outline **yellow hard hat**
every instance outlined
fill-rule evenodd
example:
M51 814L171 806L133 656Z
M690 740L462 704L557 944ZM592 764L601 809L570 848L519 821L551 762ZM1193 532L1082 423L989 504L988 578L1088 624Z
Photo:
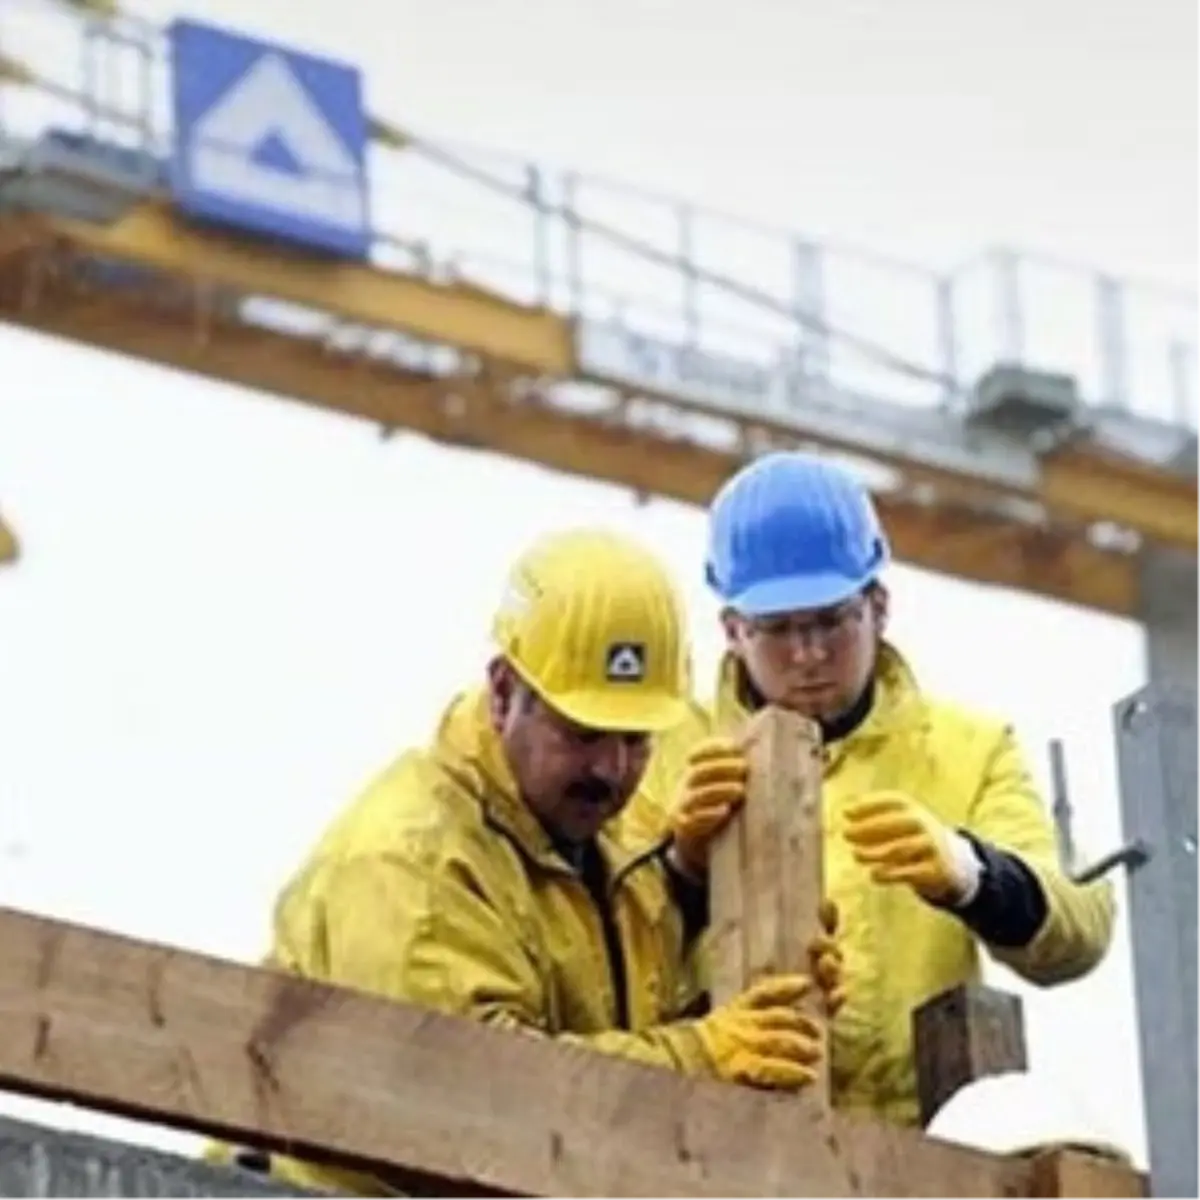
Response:
M683 606L665 569L651 553L627 537L606 531L583 529L557 533L539 540L515 562L492 627L500 651L528 684L548 705L582 726L600 730L653 732L669 727L683 717L688 688Z

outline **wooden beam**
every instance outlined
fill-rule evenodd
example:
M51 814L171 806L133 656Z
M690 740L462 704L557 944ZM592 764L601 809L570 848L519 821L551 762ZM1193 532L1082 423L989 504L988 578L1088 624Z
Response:
M1012 1196L1029 1194L1029 1165L927 1140L916 1132L835 1114L823 1116L787 1097L681 1075L304 980L0 908L0 1086L393 1176L417 1174L427 1187L537 1195L851 1196Z
M767 707L747 724L744 740L749 762L746 803L714 843L710 858L710 945L713 1004L723 1004L769 973L811 973L808 946L819 930L818 910L823 896L822 793L821 734L816 723L780 708ZM829 1104L828 1057L824 1058L819 1081L803 1093ZM814 990L807 1008L824 1023L818 992Z
M475 285L432 281L413 273L327 257L262 239L187 221L165 195L136 205L110 223L101 224L67 218L37 218L76 245L102 255L191 280L304 307L377 330L404 333L513 364L537 373L567 378L574 373L575 357L571 327L562 315L528 306Z
M1121 1197L1136 1198L1149 1195L1149 1179L1128 1163L1076 1148L1060 1147L1043 1151L1032 1157L1033 1189L1031 1195L1042 1197Z
M1183 550L1195 557L1197 550L1197 480L1193 477L1103 451L1071 445L1048 456L1043 463L1042 496L1050 510L1094 522L1105 513L1120 513L1124 523L1138 530L1147 540Z
M912 1013L921 1124L926 1127L940 1108L964 1085L989 1075L1027 1069L1027 1053L1020 996L982 985L960 985L930 999Z

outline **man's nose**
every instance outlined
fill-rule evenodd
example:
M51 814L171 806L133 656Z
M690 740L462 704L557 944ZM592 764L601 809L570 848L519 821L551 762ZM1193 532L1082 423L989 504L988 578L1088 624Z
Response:
M828 639L817 629L796 629L791 631L789 650L791 660L795 665L818 664L824 663L829 657Z
M631 750L625 739L617 736L602 738L597 744L596 752L593 762L593 770L596 775L610 785L619 785L625 780L629 767Z

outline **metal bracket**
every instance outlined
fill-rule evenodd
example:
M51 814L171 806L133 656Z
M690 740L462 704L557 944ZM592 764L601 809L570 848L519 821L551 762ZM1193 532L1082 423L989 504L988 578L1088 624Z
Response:
M1050 740L1049 747L1053 799L1052 810L1058 845L1059 859L1063 869L1074 882L1081 885L1092 882L1123 866L1132 871L1145 864L1151 858L1152 848L1145 840L1137 839L1126 843L1084 867L1078 867L1078 853L1073 834L1073 810L1069 796L1064 745L1061 739Z
M1097 880L1119 866L1124 866L1131 872L1146 864L1152 856L1153 850L1145 841L1137 839L1103 856L1095 862L1084 868L1073 873L1071 877L1076 884L1086 884Z

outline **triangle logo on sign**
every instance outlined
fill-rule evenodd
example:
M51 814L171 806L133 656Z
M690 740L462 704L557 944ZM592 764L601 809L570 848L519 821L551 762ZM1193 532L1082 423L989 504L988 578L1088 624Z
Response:
M268 50L193 124L185 149L191 189L224 202L252 206L290 220L312 222L324 228L358 234L368 226L363 169L317 98L310 94L282 53Z
M255 63L197 122L192 133L195 140L208 141L249 158L266 137L279 139L302 172L336 177L356 177L359 166L320 108L308 94L283 56L274 51L263 54Z
M271 169L293 176L300 177L306 174L303 167L287 143L276 131L273 130L263 137L250 155L250 161L259 166Z
M643 643L621 642L612 644L608 650L606 662L606 678L611 682L639 682L644 679L646 671L646 653Z

